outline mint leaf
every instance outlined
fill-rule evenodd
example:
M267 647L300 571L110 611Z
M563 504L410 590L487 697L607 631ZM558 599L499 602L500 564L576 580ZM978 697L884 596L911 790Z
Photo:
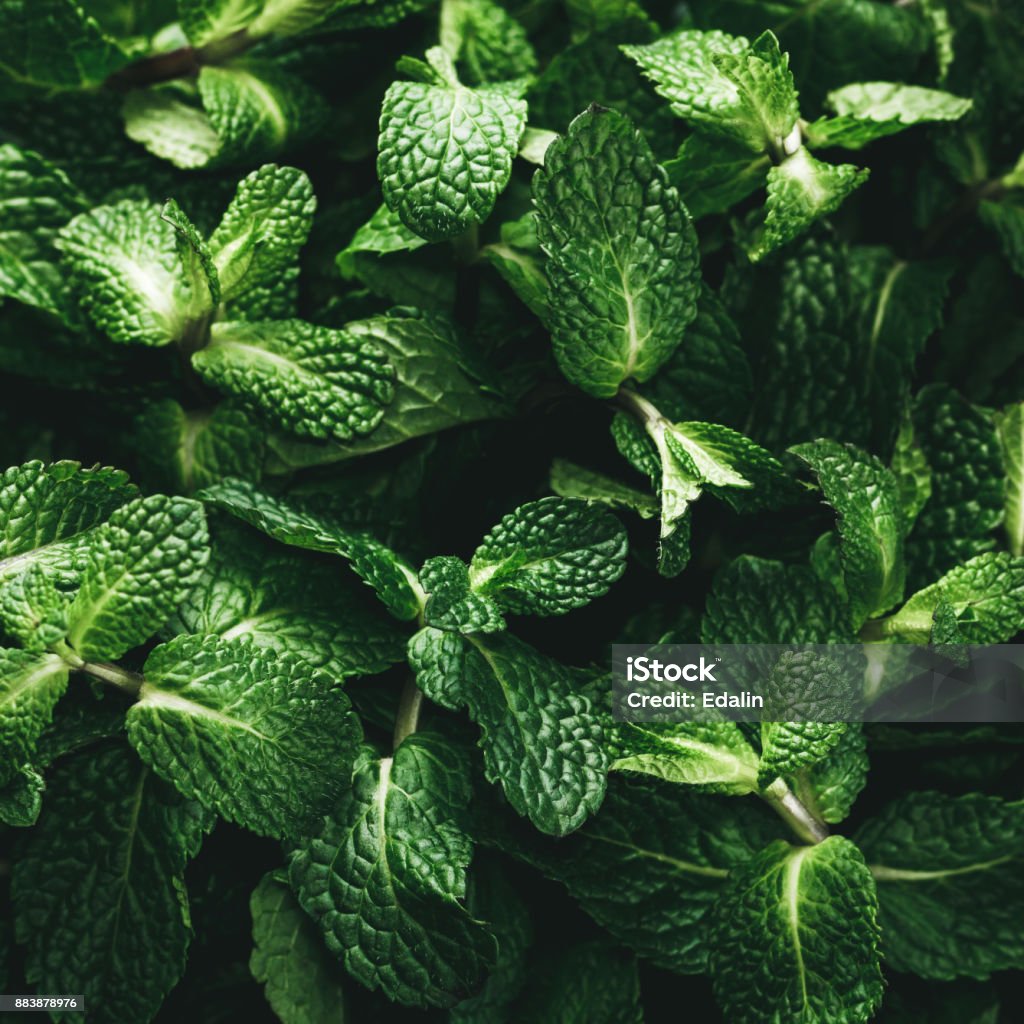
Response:
M978 205L979 216L983 224L995 233L1005 257L1016 274L1024 276L1024 206L1007 199L1000 202L983 201Z
M988 552L952 569L935 583L914 594L897 612L877 624L880 635L909 643L926 643L930 641L934 617L942 605L954 617L963 643L994 644L1009 642L1024 626L1024 559L1001 552Z
M404 658L405 637L392 620L362 603L361 587L345 586L334 566L282 549L247 529L224 524L216 530L210 561L167 627L167 633L215 634L226 640L244 640L276 652L294 655L338 681L352 675L375 674Z
M616 755L610 767L614 770L645 774L670 782L699 787L703 792L742 795L758 790L758 757L735 722L683 722L664 725L622 723L616 737Z
M42 807L42 795L45 788L45 779L29 765L25 765L7 782L0 786L0 823L13 827L26 828L36 824ZM0 959L0 971L4 970ZM0 981L4 978L0 972Z
M376 210L371 219L358 229L345 249L338 254L337 261L338 267L344 277L350 279L358 277L356 254L371 253L379 255L413 251L427 244L426 240L405 227L397 215L383 204Z
M497 956L494 936L463 907L472 844L455 822L471 798L465 758L458 748L437 735L418 733L408 737L390 757L379 757L365 747L333 813L291 852L289 878L303 908L318 923L330 951L341 958L346 970L370 989L381 989L392 1000L411 1006L449 1006L473 991Z
M550 475L551 490L562 497L602 502L612 507L630 509L646 519L658 516L659 504L655 498L603 474L592 471L563 459L556 459L552 464Z
M305 549L336 554L350 561L355 572L371 586L391 613L398 619L413 619L421 612L424 598L414 571L404 559L367 533L351 530L330 517L275 497L244 481L230 480L204 490L200 496L206 502L224 510L280 542Z
M454 237L486 219L508 182L527 116L521 83L509 82L472 89L460 84L450 57L439 46L428 51L423 81L393 83L385 94L380 123L378 170L385 202L408 228L432 242Z
M182 976L192 931L183 871L214 822L195 804L185 800L148 770L124 745L108 743L61 761L49 775L45 806L35 829L28 833L12 873L11 888L18 937L26 952L25 979L40 991L83 993L98 1024L113 1024L127 1015L134 1021L152 1020L168 992Z
M931 980L964 976L985 979L994 971L1016 967L1024 953L1017 923L1024 898L1020 858L1024 855L1024 810L1020 805L975 792L957 798L933 792L912 793L888 805L861 828L856 837L878 885L883 954L894 971L911 971Z
M313 921L302 909L286 883L276 877L276 873L268 873L261 879L250 900L254 946L250 961L250 969L254 978L263 985L267 1001L283 1024L326 1024L345 1020L344 993L337 966L328 956Z
M177 253L184 271L185 286L189 296L188 317L194 319L207 315L220 303L221 295L219 278L209 247L196 228L174 200L169 200L162 209L161 217L175 229Z
M52 718L55 706L66 689L68 678L68 665L56 654L0 648L0 723L3 727L0 733L0 785L8 783L31 758L41 734Z
M209 344L192 355L192 365L204 380L250 405L287 430L305 436L346 440L371 432L384 415L384 408L393 396L393 372L384 352L371 341L359 340L347 333L294 320L251 322L218 322L212 327Z
M549 283L549 324L560 369L573 384L598 397L611 397L625 379L648 380L675 350L682 331L695 317L699 280L697 243L691 220L644 139L628 119L612 111L594 108L575 118L566 135L547 149L544 166L534 174L533 195L538 214L538 237L548 257L546 267Z
M761 722L761 757L758 770L758 781L762 788L771 784L776 778L792 776L796 772L822 763L837 745L847 728L847 723L803 722Z
M444 0L441 6L440 27L440 44L459 68L463 78L470 84L505 81L529 75L537 69L537 59L524 29L501 5L490 0Z
M428 597L424 610L424 620L427 625L462 633L502 631L505 626L500 609L491 599L472 592L469 569L464 562L453 556L441 556L427 560L419 574L420 583Z
M168 618L196 582L209 556L208 535L202 506L193 500L156 495L136 500L117 510L89 539L79 590L68 610L68 641L79 656L88 660L116 659L151 636Z
M258 834L280 838L298 833L337 798L346 763L352 759L361 731L347 699L334 682L295 657L213 637L182 636L155 649L145 663L145 682L127 716L128 738L145 762L187 797Z
M187 320L186 284L177 254L174 228L161 217L161 207L141 200L128 200L79 214L58 232L55 244L60 251L80 306L100 331L118 343L154 346L166 345L181 338Z
M479 544L468 570L473 590L489 595L510 611L520 614L562 614L605 594L624 571L628 537L618 520L609 511L588 502L550 497L523 505L503 518Z
M811 767L799 769L791 781L797 796L815 816L830 824L838 824L848 816L854 803L867 781L869 763L863 726L857 723L848 723L837 742L823 759Z
M67 632L67 606L70 598L58 590L53 578L39 563L29 563L25 571L4 582L0 589L0 630L18 642L23 648L38 653L46 650L63 639Z
M64 571L81 565L81 556L75 554L74 547L81 537L136 495L137 491L123 471L98 467L86 469L76 462L62 461L46 464L39 460L6 469L0 477L0 580L18 574L34 561Z
M812 444L799 445L790 449L811 467L817 476L827 501L836 511L845 589L850 601L853 625L858 628L867 618L879 616L903 598L905 580L903 545L904 522L897 479L879 460L855 447L820 439Z
M604 794L608 756L602 745L602 730L588 698L578 691L572 672L510 635L463 636L427 627L410 640L409 657L418 685L429 699L454 710L464 707L481 728L480 745L483 750L487 780L501 783L510 804L519 814L528 816L537 828L552 835L564 835L578 827L600 804Z
M570 947L553 960L548 960L534 978L526 995L517 1009L522 1019L544 1024L569 1024L584 1020L591 1024L642 1024L644 1018L640 998L640 985L636 959L605 943L595 941Z
M291 295L298 275L297 260L311 228L316 203L309 180L301 170L268 164L250 174L239 183L235 195L209 242L229 314L251 319L275 316L285 317L291 314Z
M879 965L877 907L874 883L859 850L844 837L832 836L815 846L797 848L781 841L772 843L732 876L716 908L716 923L711 936L710 965L718 1000L729 1020L741 1024L764 1021L766 1015L777 1020L837 1020L867 1023L882 1000L883 980Z
M914 436L913 424L909 415L905 415L895 442L890 468L897 479L906 534L911 530L918 516L931 494L931 471L924 454Z
M759 260L804 233L819 219L835 211L851 193L868 179L868 171L848 164L835 165L822 162L813 157L806 148L802 147L768 172L766 214L763 232L750 253L751 260Z
M174 399L164 398L145 405L135 421L132 442L147 482L158 489L190 494L196 490L233 476L251 480L258 478L263 465L265 442L263 426L241 408L229 402L221 402L211 410L186 410Z
M177 13L182 28L193 46L199 46L224 39L236 32L246 29L265 5L264 0L177 0Z
M1024 403L1018 403L1008 407L996 416L996 422L1005 473L1004 504L1004 528L1011 553L1016 556L1024 555Z
M66 318L66 304L64 284L53 243L58 229L83 210L86 201L63 172L34 152L3 143L0 147L0 231L0 295Z
M678 189L685 205L695 219L715 213L722 213L764 185L771 165L771 157L764 153L754 154L741 143L698 130L689 135L682 143L676 156L664 165L671 181Z

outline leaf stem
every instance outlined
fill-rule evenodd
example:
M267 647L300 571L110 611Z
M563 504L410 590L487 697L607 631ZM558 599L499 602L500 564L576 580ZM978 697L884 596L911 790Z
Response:
M633 416L645 429L648 433L653 435L659 427L670 423L667 419L654 404L629 387L621 387L612 400Z
M405 683L400 699L393 735L393 748L397 749L406 738L417 731L423 700L422 691L417 687L414 677L410 676Z
M244 29L224 38L213 41L201 47L185 46L165 53L157 54L141 59L119 70L108 77L105 83L106 87L119 92L198 75L203 66L221 63L247 50L257 42Z
M829 836L827 828L814 817L788 786L782 778L776 780L761 792L762 796L803 841L813 845L821 842Z
M115 664L100 662L87 662L79 656L65 643L55 650L72 668L119 689L133 697L137 698L145 680L143 675L122 668Z

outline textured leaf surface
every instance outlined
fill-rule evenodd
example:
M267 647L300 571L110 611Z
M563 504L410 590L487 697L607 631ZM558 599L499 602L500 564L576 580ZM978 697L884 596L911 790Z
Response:
M464 633L501 631L505 625L499 608L489 597L472 592L469 569L464 562L454 556L440 556L427 560L420 572L420 582L428 597L424 610L424 620L427 625Z
M877 907L874 883L859 851L848 839L834 835L816 846L797 848L783 842L772 843L735 873L716 908L716 922L711 938L711 966L717 998L729 1020L741 1024L801 1020L869 1022L882 999L883 981L879 965Z
M512 636L461 636L426 627L410 640L409 657L419 686L430 699L453 710L465 707L480 727L487 777L491 782L500 782L511 805L519 814L527 816L540 830L561 836L578 827L599 806L604 795L608 756L602 744L602 729L588 698L578 691L573 673Z
M26 946L26 978L41 992L84 993L90 1016L100 1024L117 1024L125 1019L149 1021L184 971L191 926L183 875L187 862L197 853L203 833L212 827L213 819L153 775L123 744L110 744L77 754L58 765L49 776L46 804L37 827L29 833L12 873L12 894L19 940Z
M160 206L139 200L124 200L113 205L98 207L77 216L58 232L55 244L61 252L81 308L101 331L116 342L152 346L168 345L180 337L186 322L185 280L177 256L174 228L162 218Z
M913 595L899 610L880 623L881 633L912 643L929 643L937 609L943 605L954 615L962 642L978 644L1007 643L1024 627L1024 559L1004 552L988 552L952 569L938 581Z
M740 143L699 131L687 136L675 157L664 165L673 184L679 189L682 200L695 219L714 213L724 212L764 185L772 159L765 153L753 153Z
M335 800L361 734L347 698L332 680L295 657L213 637L181 636L155 649L145 663L145 683L127 717L128 738L142 758L184 794L251 831L279 838L297 833Z
M347 333L296 320L252 322L219 322L212 327L210 343L192 356L192 365L204 380L256 408L263 415L285 429L306 436L346 440L368 433L379 423L393 394L393 371L383 351L371 341L358 339Z
M337 261L341 274L347 278L357 277L357 254L366 253L385 255L397 252L415 251L427 244L425 239L406 228L398 216L383 204L376 210L371 219L358 229L345 249L338 254Z
M391 613L400 619L414 619L422 607L422 593L413 570L400 556L368 534L351 530L329 517L270 495L243 481L233 480L206 489L200 496L207 502L225 510L280 542L305 549L336 554L349 560L357 574L371 586Z
M523 27L498 3L487 0L445 0L441 7L440 44L450 55L469 84L503 81L529 75L537 69L537 59Z
M364 606L362 588L344 583L335 567L281 548L248 529L221 527L216 532L211 560L168 626L167 633L215 634L226 640L245 639L257 646L297 656L337 680L356 674L373 674L404 658L405 636L383 612Z
M617 736L612 769L648 775L670 782L695 786L705 792L741 795L757 791L758 757L735 722L681 722L666 725L623 723Z
M651 377L675 349L687 324L695 318L699 278L697 242L691 219L645 141L627 118L613 111L594 108L575 118L566 136L547 148L544 167L535 172L533 188L541 244L548 256L549 322L559 366L571 382L597 397L612 397L622 382L633 377L643 381Z
M37 563L29 563L28 569L0 585L0 630L28 651L44 652L67 634L67 606L70 598L57 589L53 578Z
M38 819L42 805L42 795L45 788L45 778L27 764L21 768L10 780L0 786L0 823L13 827L23 828L33 826ZM4 969L3 958L3 949L0 947L0 972ZM1 984L4 976L0 973Z
M659 504L652 495L631 487L603 474L592 471L563 459L556 459L552 464L550 476L551 490L563 497L602 502L612 507L631 509L646 519L658 516Z
M550 497L524 505L504 517L480 543L469 566L472 588L495 598L515 613L562 614L605 594L624 571L628 540L618 519L602 507L583 501Z
M1010 551L1015 557L1024 554L1024 403L1017 403L1006 408L996 419L1005 475L1004 498L1004 529Z
M428 82L394 82L385 95L380 124L378 171L385 202L411 230L432 242L454 237L486 219L509 180L512 165L526 121L526 105L517 82L471 89L459 83L449 56L438 47L426 54L432 65Z
M162 208L161 217L174 228L177 253L184 272L184 284L188 299L188 315L191 320L207 315L219 304L221 296L219 278L208 244L175 200L169 200Z
M838 824L848 816L854 803L867 781L869 765L864 728L859 723L850 723L825 758L810 768L801 770L793 782L797 795L809 809L827 823Z
M225 38L247 27L264 5L263 0L177 0L177 11L182 27L194 47Z
M118 510L90 537L79 590L68 611L69 627L68 640L81 658L99 660L116 659L151 636L163 625L197 580L209 556L208 536L203 507L196 501L157 495L136 500Z
M58 655L0 648L0 773L0 786L12 779L31 758L41 734L52 718L54 708L67 686L68 666Z
M959 976L987 978L991 972L1018 966L1024 954L1024 943L1018 924L1024 900L1024 807L977 793L954 797L932 792L913 793L892 803L862 827L856 837L878 885L883 952L888 964L897 971L911 971L928 979L944 980Z
M904 523L897 479L879 460L855 447L823 440L790 449L808 464L816 474L827 502L836 510L845 587L850 600L853 624L858 627L868 618L882 614L902 599L905 585L905 570L903 544Z
M268 1002L283 1024L342 1024L346 1017L340 972L326 951L313 921L303 910L285 882L268 873L261 880L250 900L254 946L250 961L250 969L255 979L262 984Z
M460 750L438 736L419 732L407 738L391 757L380 758L367 748L359 757L349 786L344 788L336 808L315 833L302 841L292 852L288 874L301 904L319 925L330 951L341 958L346 970L370 989L381 989L389 998L409 1006L452 1005L478 985L498 953L493 935L462 906L466 888L466 871L473 850L469 839L458 827L457 818L470 799L467 766Z
M52 245L57 230L83 209L84 199L62 171L34 152L6 144L0 146L0 241L0 295L60 315L64 308L63 279L57 264L57 254Z

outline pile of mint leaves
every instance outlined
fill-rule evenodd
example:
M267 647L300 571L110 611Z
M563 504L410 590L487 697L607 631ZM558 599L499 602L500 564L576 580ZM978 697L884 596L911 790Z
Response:
M897 680L905 645L1011 643L1024 628L1024 16L1021 0L257 0L0 0L0 737L0 992L84 995L89 1023L626 1024L687 1021L735 1024L991 1024L1024 1018L1024 729L1015 725L621 724L609 712L611 643L871 643L863 687L874 698ZM822 665L796 654L773 667L773 682L794 692Z

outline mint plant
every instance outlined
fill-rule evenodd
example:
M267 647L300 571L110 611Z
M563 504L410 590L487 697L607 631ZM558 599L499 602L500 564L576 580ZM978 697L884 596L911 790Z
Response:
M734 1024L1017 1020L1024 950L1024 732L1015 724L886 725L846 722L848 706L890 694L916 648L1015 643L1024 628L1024 179L1021 21L1007 4L945 0L828 3L438 0L0 1L0 561L0 991L84 995L87 1021L448 1021L452 1024L650 1024L680 1017ZM611 714L610 643L864 645L855 686L819 651L789 651L765 669L771 722L620 723ZM794 704L824 677L835 722L795 720Z

